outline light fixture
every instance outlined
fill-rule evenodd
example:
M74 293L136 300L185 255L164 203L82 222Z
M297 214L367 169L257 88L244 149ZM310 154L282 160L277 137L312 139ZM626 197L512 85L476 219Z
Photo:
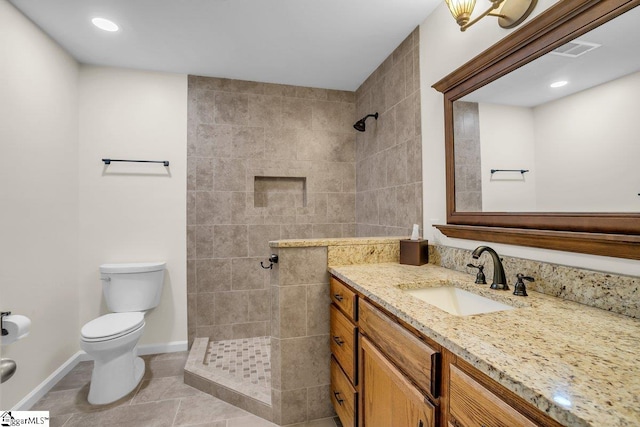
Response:
M550 87L553 88L559 88L564 86L568 84L568 81L562 80L561 81L557 81L550 84Z
M506 29L515 27L524 21L531 13L537 4L537 0L490 0L491 6L477 18L470 20L472 14L475 6L476 0L445 0L453 16L460 27L460 31L464 31L469 27L477 22L486 16L494 16L499 18L498 22L501 27ZM499 13L493 12L500 8Z
M119 30L119 26L115 23L114 22L104 18L96 17L97 18L93 18L91 22L97 27L105 31L111 32L115 32Z

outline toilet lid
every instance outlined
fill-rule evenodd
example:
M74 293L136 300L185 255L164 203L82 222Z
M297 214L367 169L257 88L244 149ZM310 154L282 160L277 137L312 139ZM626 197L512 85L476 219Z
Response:
M128 312L124 313L112 313L104 315L87 323L82 327L81 334L84 339L91 340L103 340L112 339L125 334L133 330L137 329L144 324L144 314L141 312Z

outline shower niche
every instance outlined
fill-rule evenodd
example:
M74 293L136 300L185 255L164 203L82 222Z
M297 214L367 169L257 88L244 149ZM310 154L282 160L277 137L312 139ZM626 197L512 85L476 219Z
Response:
M298 208L303 208L307 206L307 181L306 177L286 177L264 176L254 176L254 207L259 208L266 208L268 214L284 215L288 214L295 215Z

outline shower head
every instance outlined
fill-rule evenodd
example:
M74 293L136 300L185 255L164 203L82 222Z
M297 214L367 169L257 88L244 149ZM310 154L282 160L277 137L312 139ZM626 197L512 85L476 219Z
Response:
M365 122L368 117L374 117L377 121L378 115L377 111L375 114L369 114L363 118L357 121L353 126L357 131L364 132L365 130Z

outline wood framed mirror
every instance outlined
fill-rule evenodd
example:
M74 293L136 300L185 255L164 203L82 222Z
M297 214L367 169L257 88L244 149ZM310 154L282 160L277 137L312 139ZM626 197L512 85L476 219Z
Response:
M546 211L531 211L474 209L472 205L463 207L460 199L456 200L456 171L461 174L462 167L456 168L455 128L454 103L495 81L504 77L548 53L623 15L640 5L640 0L562 0L531 21L432 86L444 95L447 201L447 225L435 226L448 237L486 241L640 260L640 209L635 209L636 203L640 206L640 181L633 184L638 187L630 208L623 211L607 210L607 204L601 204L604 209L575 211L564 208ZM635 158L636 168L640 168L640 158ZM489 174L488 168L483 167L482 174ZM640 145L637 141L637 133L632 144ZM637 49L632 54L639 55Z

